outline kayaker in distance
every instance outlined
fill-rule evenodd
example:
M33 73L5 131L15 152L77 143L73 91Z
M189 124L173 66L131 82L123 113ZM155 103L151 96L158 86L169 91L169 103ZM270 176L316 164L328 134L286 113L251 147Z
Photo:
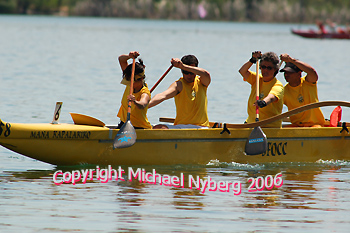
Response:
M206 70L198 67L198 59L193 55L184 55L181 59L175 58L171 58L171 64L175 67L181 69L183 77L171 84L168 89L154 96L150 101L149 108L151 108L163 102L163 101L174 97L176 108L176 116L174 125L161 124L153 127L155 129L166 129L173 128L177 129L184 128L196 128L209 127L209 123L207 111L207 89L211 81L210 73Z
M150 123L147 118L147 112L149 103L151 98L151 94L145 82L145 66L141 58L135 64L135 70L133 88L133 94L129 96L130 88L130 84L132 69L132 63L128 64L127 60L134 58L136 59L140 54L136 51L132 51L128 54L124 54L120 55L118 59L121 68L123 72L123 78L121 84L127 85L126 86L121 102L121 106L117 115L120 119L120 122L117 128L120 129L127 119L128 103L129 99L132 103L131 108L130 120L135 129L151 129L152 127Z
M284 76L287 82L284 88L284 103L288 108L289 111L298 107L308 104L312 103L319 102L318 98L317 87L318 76L317 73L313 67L306 63L296 59L287 54L281 54L280 59L286 63L285 67L279 72L284 72ZM324 125L325 121L322 111L318 108L314 108L307 111L290 116L291 126L297 127L295 126L304 127L306 126L311 127L320 127ZM306 76L302 77L303 70L306 74Z
M248 123L254 123L256 120L256 105L258 105L260 109L259 112L260 120L262 120L281 114L283 107L283 85L275 76L277 75L279 68L279 60L278 55L273 52L267 52L263 54L259 51L254 51L252 55L251 59L247 62L240 68L239 73L243 76L243 80L247 82L251 85L251 92L248 101L247 112L248 110L248 117L246 121ZM259 100L256 100L256 72L250 71L249 68L256 62L259 57L261 57L260 66L261 74L259 74ZM281 124L281 120L262 126L264 127L271 127L280 128L282 123Z
M316 25L318 26L319 30L319 32L317 33L321 34L325 34L328 32L326 30L323 22L319 20L316 20Z

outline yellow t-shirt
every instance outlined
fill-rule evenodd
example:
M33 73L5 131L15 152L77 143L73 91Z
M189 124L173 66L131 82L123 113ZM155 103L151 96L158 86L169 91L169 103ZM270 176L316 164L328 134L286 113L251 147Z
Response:
M182 78L178 79L182 84L183 88L181 92L175 96L176 114L174 125L183 124L190 124L209 127L209 122L207 112L207 87L201 84L198 76L197 75L193 83L188 83Z
M284 104L288 107L288 111L304 105L312 103L319 102L318 97L317 88L317 84L308 82L305 80L305 76L301 78L301 83L299 86L295 87L290 86L288 82L285 86L284 97ZM295 115L290 116L290 119L293 124L301 126L324 125L325 120L323 114L319 108L315 108L307 111L302 112Z
M264 82L261 73L259 76L260 80L259 81L259 99L263 99L269 95L269 94L273 94L279 100L269 104L263 108L259 109L259 121L281 114L283 107L283 85L275 76L270 82ZM249 71L251 75L246 79L243 80L251 84L251 92L248 101L247 111L248 113L247 123L252 123L256 122L256 106L252 105L256 102L256 72ZM279 120L263 126L264 127L276 127L280 128L283 120Z
M147 115L148 105L147 107L143 109L139 109L135 104L131 104L131 111L130 118L131 124L135 127L145 128L148 129L153 128L148 120ZM127 118L128 105L128 101L127 97L129 94L130 90L130 86L128 84L125 89L122 99L121 104L121 106L117 115L120 119L121 121L126 122ZM141 94L146 93L151 99L151 94L147 86L146 84L138 93L133 93L135 97L138 102L141 98Z

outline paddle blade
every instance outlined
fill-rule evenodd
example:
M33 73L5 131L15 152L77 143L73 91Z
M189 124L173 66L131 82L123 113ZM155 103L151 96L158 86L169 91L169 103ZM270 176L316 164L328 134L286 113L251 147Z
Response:
M130 120L126 121L117 134L114 139L113 146L114 149L119 148L124 148L132 146L136 141L137 136L134 128L130 121L128 121Z
M266 136L262 130L260 126L258 126L253 129L250 135L247 140L245 148L245 153L248 155L257 155L266 152L267 148L267 140Z

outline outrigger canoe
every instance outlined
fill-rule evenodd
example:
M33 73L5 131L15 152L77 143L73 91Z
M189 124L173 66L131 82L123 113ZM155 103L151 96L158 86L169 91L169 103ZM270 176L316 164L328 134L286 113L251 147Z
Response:
M350 135L348 129L349 124L344 123L335 127L309 128L310 127L298 128L287 127L277 128L262 128L268 140L268 146L266 152L252 156L246 155L244 151L246 141L254 127L266 124L314 107L330 106L335 105L350 107L350 102L334 101L326 101L303 106L299 108L266 120L250 124L221 124L219 128L199 129L172 129L168 130L156 129L136 129L137 139L135 144L131 147L119 149L113 149L113 140L118 131L115 127L106 125L102 122L94 118L79 114L72 114L74 124L46 123L36 124L4 122L0 120L0 145L13 151L31 158L55 165L158 165L197 164L204 165L213 160L230 163L234 162L248 164L283 162L315 162L319 160L350 160Z
M299 36L306 38L310 38L329 39L350 39L350 34L345 32L341 33L337 32L330 32L322 33L316 32L312 30L300 30L292 29L292 33Z

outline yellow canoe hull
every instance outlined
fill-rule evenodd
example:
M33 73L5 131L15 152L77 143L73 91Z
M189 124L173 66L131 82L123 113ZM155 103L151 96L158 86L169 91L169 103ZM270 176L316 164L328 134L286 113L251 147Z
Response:
M315 162L319 160L350 160L350 135L340 127L308 128L263 128L268 140L268 149L266 153L253 156L245 155L244 151L246 140L250 134L252 129L229 129L230 133L225 132L221 134L222 129L202 129L146 130L136 130L138 140L132 147L113 150L113 140L118 130L106 127L66 124L32 124L8 123L0 121L0 145L25 156L55 165L81 165L85 164L112 165L145 165L206 164L213 160L229 163L233 162L255 164L277 162Z

